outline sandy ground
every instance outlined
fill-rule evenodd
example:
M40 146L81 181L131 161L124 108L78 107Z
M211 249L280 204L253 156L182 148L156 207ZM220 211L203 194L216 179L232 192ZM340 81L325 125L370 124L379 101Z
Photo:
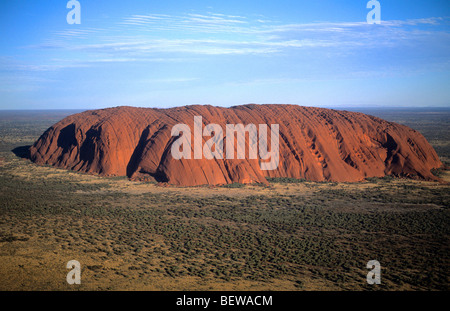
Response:
M189 276L175 278L162 276L158 273L151 271L147 273L132 268L133 264L126 256L121 260L110 260L102 253L74 253L55 245L55 243L40 239L35 236L26 241L17 240L12 242L0 243L0 290L156 290L300 290L295 285L295 279L275 279L264 281L237 280L225 281L211 278L207 279ZM288 184L272 184L268 187L253 185L248 185L242 188L204 187L183 187L163 186L156 184L134 182L124 178L107 178L77 173L45 166L37 166L17 158L10 161L0 160L1 165L12 164L16 167L11 173L29 180L34 180L38 178L66 178L82 183L109 183L110 187L105 190L97 191L112 191L132 194L153 193L158 194L165 193L196 197L207 197L221 195L236 197L242 197L252 195L263 195L267 196L293 194L308 196L321 189L361 189L379 186L375 183L338 183L334 184L326 183L321 184L308 182ZM301 277L303 285L300 289L305 290L339 290L332 283L325 280L316 278L306 272ZM82 263L82 285L69 285L66 281L67 272L66 263L74 258ZM439 183L416 181L408 181L408 183L425 185L429 187L438 187ZM445 181L450 182L450 172L446 171L442 177ZM406 183L401 180L395 180L390 183Z

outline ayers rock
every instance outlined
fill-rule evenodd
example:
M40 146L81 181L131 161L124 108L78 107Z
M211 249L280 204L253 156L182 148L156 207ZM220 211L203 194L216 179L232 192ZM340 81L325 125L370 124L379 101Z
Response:
M302 178L313 181L355 182L363 180L367 177L379 177L391 175L431 180L439 180L429 170L443 166L435 151L420 133L408 127L360 113L291 105L255 105L251 104L226 108L196 105L166 109L119 107L82 112L65 118L48 129L30 149L31 160L39 164L49 164L57 167L106 176L127 176L134 180L152 180L185 186L226 184L235 182L246 183L256 182L267 183L266 177L279 177ZM258 159L193 159L173 159L170 146L179 138L170 136L173 125L182 123L188 125L193 133L194 116L201 116L203 124L219 124L225 131L225 124L268 124L279 124L279 164L276 170L261 170ZM210 137L203 137L203 144Z

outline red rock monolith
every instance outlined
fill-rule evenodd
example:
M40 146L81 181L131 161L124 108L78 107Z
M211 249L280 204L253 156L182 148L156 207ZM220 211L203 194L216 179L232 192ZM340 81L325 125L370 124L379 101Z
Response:
M360 113L292 105L252 105L227 108L197 105L165 109L121 107L87 111L67 117L49 128L30 149L31 160L39 164L49 164L57 167L106 176L126 176L136 180L154 180L176 185L191 186L208 184L213 185L233 183L267 183L266 177L285 177L319 181L354 182L363 180L368 177L379 177L391 175L429 180L439 180L429 170L443 166L435 151L420 133L408 127ZM268 124L279 124L279 164L276 170L261 170L258 159L173 159L171 152L171 146L177 138L170 135L173 125L184 123L192 129L194 116L201 116L204 125L216 123L225 129L226 124ZM209 137L203 137L203 144Z

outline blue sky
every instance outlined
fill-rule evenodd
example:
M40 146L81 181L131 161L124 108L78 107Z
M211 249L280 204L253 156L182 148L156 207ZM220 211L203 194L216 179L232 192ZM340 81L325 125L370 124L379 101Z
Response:
M228 106L251 103L274 103L329 107L389 107L450 106L450 5L449 1L419 1L381 0L381 25L370 25L366 23L367 1L345 1L337 0L315 1L283 0L271 1L199 1L146 0L132 1L81 0L81 24L68 25L66 0L25 1L1 0L0 5L0 109L39 109L100 108L123 105L150 107L169 107L193 104Z

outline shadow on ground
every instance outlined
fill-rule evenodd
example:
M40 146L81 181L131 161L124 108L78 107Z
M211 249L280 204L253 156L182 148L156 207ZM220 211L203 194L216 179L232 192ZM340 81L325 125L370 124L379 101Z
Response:
M28 159L30 159L30 149L31 145L26 145L28 146L20 146L15 148L11 150L15 155L21 158Z

